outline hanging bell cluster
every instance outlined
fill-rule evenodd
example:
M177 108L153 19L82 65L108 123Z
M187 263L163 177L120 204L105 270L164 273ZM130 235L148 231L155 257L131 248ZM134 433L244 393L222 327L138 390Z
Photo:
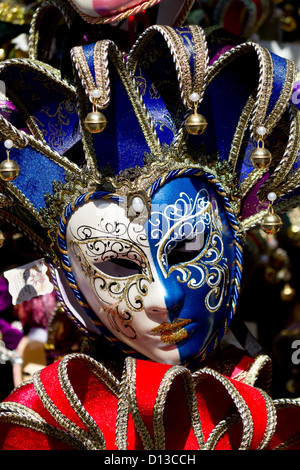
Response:
M256 147L252 152L250 156L250 159L254 167L258 169L265 169L269 167L271 163L272 159L272 155L270 151L269 150L265 148L264 143L263 137L266 133L266 128L260 125L257 129L257 133L260 137L257 142L257 146Z
M1 162L0 167L0 178L5 181L9 182L15 180L19 174L19 167L17 163L13 160L10 159L10 151L13 146L13 144L12 140L8 139L3 143L6 149L7 157L7 159Z
M185 127L188 133L192 135L200 135L204 133L207 127L207 122L204 116L200 114L199 115L197 111L199 100L200 100L200 96L199 94L194 92L190 95L190 99L194 104L194 109L193 113L189 115L185 121Z
M282 225L282 221L280 217L276 214L274 212L273 203L276 199L277 198L276 193L272 192L268 194L268 199L270 203L269 205L268 212L263 218L261 223L261 227L264 232L268 234L273 235L277 233L280 229Z
M107 122L106 118L104 114L98 111L97 106L97 99L99 99L101 95L100 91L96 89L92 92L93 111L88 114L85 119L84 123L87 130L92 133L99 133L103 131L105 129Z

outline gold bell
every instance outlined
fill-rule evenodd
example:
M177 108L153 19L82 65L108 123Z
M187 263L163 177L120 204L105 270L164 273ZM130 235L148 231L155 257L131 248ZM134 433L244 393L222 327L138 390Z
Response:
M188 117L185 122L185 127L188 133L194 135L200 135L204 133L207 127L207 122L204 116L196 113L194 113L189 116Z
M278 215L274 213L273 205L272 204L276 199L277 197L275 193L272 192L268 194L268 198L270 202L268 214L262 219L261 227L264 232L268 234L272 234L273 235L278 232L283 224L281 219Z
M94 111L90 113L89 113L85 119L84 123L87 130L92 133L99 133L103 131L106 126L107 122L106 118L103 113L97 112L98 111Z
M286 283L280 293L281 300L284 301L288 302L293 300L295 297L296 292L294 288L289 285L291 284L287 283Z
M94 89L92 93L93 105L93 111L87 115L84 122L87 130L92 133L99 133L103 131L105 129L107 122L106 118L103 113L102 113L97 110L97 106L96 101L101 97L101 93L99 89Z
M7 158L6 160L1 162L0 167L0 178L5 181L12 181L16 179L19 174L20 169L16 161L10 160L10 150L13 146L13 142L9 139L8 139L4 142L4 146L6 147L7 154Z
M197 110L199 103L200 97L199 93L195 92L193 92L189 97L190 101L193 103L194 109L193 113L188 116L185 122L185 127L188 133L194 135L200 135L204 133L207 127L207 122L204 116L200 114L198 114Z
M259 139L257 143L257 147L251 152L250 159L254 167L258 169L264 169L269 167L272 159L272 155L270 151L264 147L264 143L263 143L262 139Z
M17 163L15 161L11 160L4 160L0 165L0 176L2 180L7 181L12 181L16 179L19 174L19 167Z

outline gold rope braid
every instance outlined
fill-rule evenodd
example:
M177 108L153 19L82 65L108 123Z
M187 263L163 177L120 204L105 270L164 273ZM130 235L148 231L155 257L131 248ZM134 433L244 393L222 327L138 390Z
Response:
M32 16L30 23L29 38L29 57L32 59L38 59L38 48L41 42L41 25L44 16L51 7L55 7L62 15L69 29L70 29L75 16L75 13L71 7L63 0L43 0L41 4L35 11ZM47 22L53 22L53 15L48 15ZM57 20L56 15L54 15L55 22ZM34 7L37 7L34 3Z
M165 373L158 390L157 396L153 410L153 422L154 428L155 450L165 450L165 438L163 418L165 403L166 405L167 395L176 377L181 376L183 380L192 427L200 450L204 445L204 438L199 413L197 403L197 399L194 386L193 378L190 371L186 368L182 366L173 366Z
M273 84L273 64L270 52L258 44L254 43L253 46L254 49L257 54L259 65L259 77L257 91L256 101L250 125L251 135L252 139L253 138L257 137L256 131L258 126L265 126L268 134L269 130L266 126L266 116L268 107L272 92Z
M269 133L273 129L279 118L283 113L286 108L291 96L293 90L295 78L296 71L294 63L286 59L287 73L286 71L285 81L280 95L274 106L274 107L270 113L266 118L264 125Z
M51 414L58 423L80 442L83 444L86 449L90 450L94 450L98 448L96 442L93 441L86 430L83 429L64 415L60 410L49 397L45 390L40 377L40 371L38 371L33 374L33 382L35 390L47 411Z
M50 425L39 415L29 408L21 404L12 402L4 402L0 404L0 422L25 427L41 433L45 435L66 443L75 449L82 450L86 450L86 446L74 436L67 431L62 430Z
M143 421L138 408L136 393L136 361L134 358L128 357L125 362L127 381L126 379L127 387L127 399L129 402L129 408L136 428L139 433L143 443L144 450L154 450L155 448L154 443L150 434L146 426Z
M201 380L202 376L210 376L214 378L222 384L225 388L229 395L232 399L238 410L242 419L243 425L243 434L239 449L240 450L248 450L250 447L253 435L253 422L251 414L246 402L236 389L229 379L222 375L212 369L206 368L201 369L192 375L195 381L195 386L197 386L197 382Z
M300 149L300 116L299 111L292 106L289 106L289 111L290 125L288 142L283 155L280 161L266 182L259 189L258 194L259 200L267 200L267 196L270 191L275 191L277 196L280 197L288 193L291 189L295 189L299 183L299 174L296 178L290 177L289 179L288 174L292 169Z
M99 41L95 46L94 58L95 62L96 83L91 73L83 51L83 47L76 47L72 49L72 58L76 72L86 95L89 96L90 101L93 101L92 97L92 93L95 88L99 89L101 93L101 97L95 101L98 107L105 107L109 104L110 94L109 66L107 62L111 59L126 91L130 102L133 108L147 144L151 152L160 154L160 145L150 116L142 100L135 84L128 73L120 52L115 44L111 41ZM94 167L95 171L97 170L95 161L89 155L93 153L92 146L92 137L85 131L84 126L82 126L84 142L90 145L85 145L87 152L87 159L90 169Z

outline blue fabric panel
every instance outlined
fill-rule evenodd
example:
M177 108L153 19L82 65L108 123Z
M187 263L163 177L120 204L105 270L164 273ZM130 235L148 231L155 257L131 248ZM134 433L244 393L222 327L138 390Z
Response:
M129 98L121 80L111 66L110 74L111 88L111 100L109 105L103 112L107 119L107 125L104 131L98 134L93 134L93 141L99 167L103 166L108 163L112 166L115 172L118 172L136 166L143 166L145 152L149 152L149 148L146 142Z
M47 158L41 153L29 146L22 149L12 148L10 154L11 160L15 160L18 164L20 168L20 173L16 180L10 183L20 190L34 207L38 210L45 206L44 194L53 193L52 180L65 182L65 173L64 169L54 162ZM1 161L6 159L6 153L3 149L1 152Z
M280 57L273 53L270 53L272 58L274 71L273 78L273 87L268 109L267 114L271 112L278 100L280 96L283 86L285 82L286 70L287 70L286 61L284 58Z
M208 154L218 152L221 160L227 160L229 155L233 137L243 109L249 97L253 84L249 83L245 78L245 74L243 71L243 63L244 57L224 69L215 77L206 90L203 101L200 106L198 112L204 115L208 123L206 131L201 136L191 136L188 143L196 149L202 142L206 146Z
M155 129L158 137L161 143L171 144L175 135L183 121L184 115L181 110L181 101L178 84L178 80L175 71L173 60L169 50L166 45L165 41L160 34L156 34L147 45L144 50L136 73L136 77L140 86L140 91L145 104L149 113L152 117Z
M44 138L48 145L60 154L64 153L76 143L81 138L79 130L79 125L77 111L75 102L72 102L60 86L50 79L34 70L17 67L9 67L2 72L1 78L9 84L9 90L16 96L20 96L20 90L22 90L21 99L21 104L27 114L33 117ZM24 112L20 109L21 114Z

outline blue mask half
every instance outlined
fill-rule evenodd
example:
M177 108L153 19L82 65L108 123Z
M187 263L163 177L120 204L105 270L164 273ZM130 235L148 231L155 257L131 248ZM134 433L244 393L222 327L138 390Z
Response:
M146 226L147 234L152 256L160 282L164 289L165 304L169 314L169 322L174 325L183 323L184 327L177 334L176 325L168 330L168 325L158 328L163 342L177 345L181 363L185 363L200 354L223 327L227 312L228 299L233 279L235 258L234 235L222 203L210 183L199 177L182 177L173 180L161 187L153 196L151 216Z

